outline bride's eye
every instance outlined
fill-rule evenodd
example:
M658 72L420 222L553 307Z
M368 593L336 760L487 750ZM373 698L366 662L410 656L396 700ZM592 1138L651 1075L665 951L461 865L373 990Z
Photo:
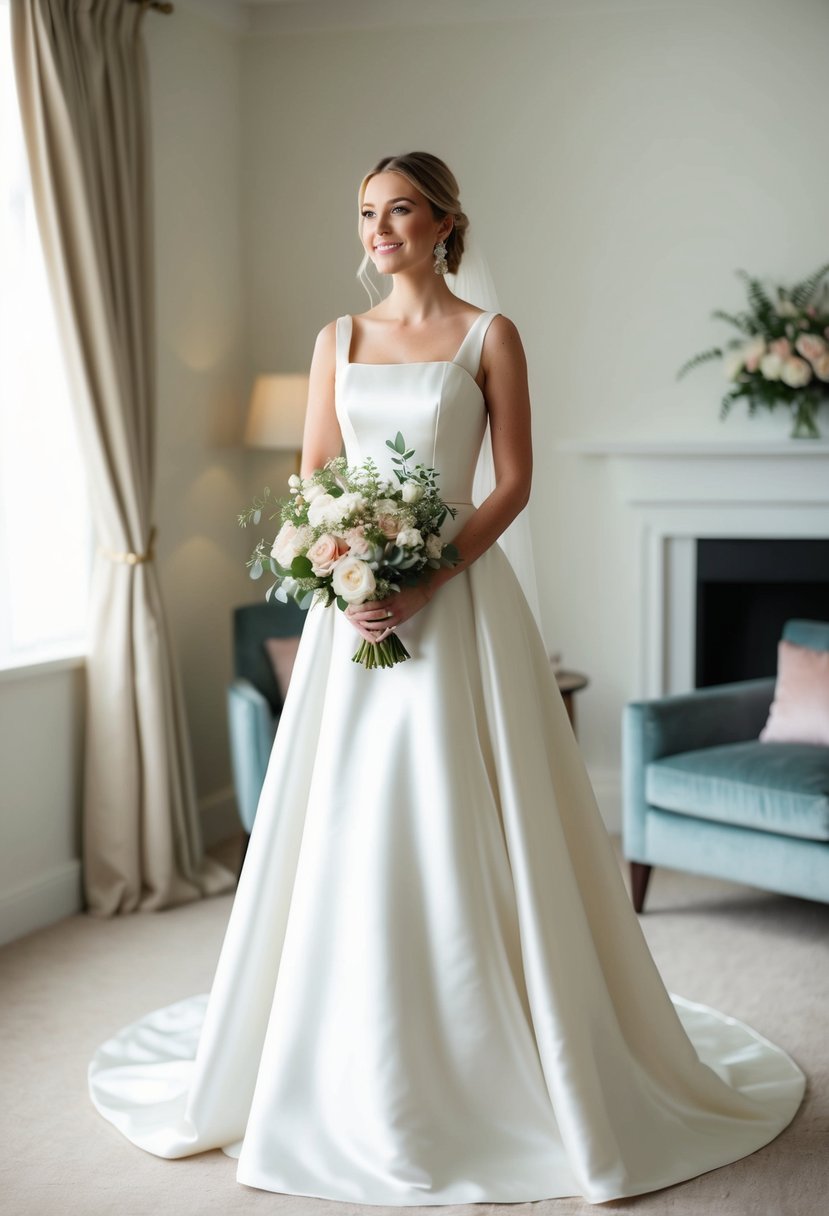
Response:
M407 207L397 204L392 210L396 210L400 209L407 213L409 209ZM374 214L370 209L365 211L361 212L362 217L366 218Z

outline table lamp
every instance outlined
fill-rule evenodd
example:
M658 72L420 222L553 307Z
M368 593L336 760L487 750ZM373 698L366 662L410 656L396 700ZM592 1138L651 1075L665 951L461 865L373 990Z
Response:
M257 377L251 395L243 441L246 447L295 452L296 474L300 473L301 453L308 394L309 378L307 374L265 374Z

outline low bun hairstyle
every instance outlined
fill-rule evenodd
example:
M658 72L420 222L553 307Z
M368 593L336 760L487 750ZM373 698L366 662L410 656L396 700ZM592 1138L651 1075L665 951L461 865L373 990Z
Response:
M458 182L446 163L436 156L426 152L416 151L400 155L383 157L376 164L362 179L358 192L358 234L361 226L360 216L366 187L372 176L382 171L397 172L408 178L430 203L433 216L437 221L449 214L453 215L453 227L445 242L448 273L457 274L462 258L464 249L464 236L469 224L468 218L460 207ZM359 271L362 272L368 260L367 254Z

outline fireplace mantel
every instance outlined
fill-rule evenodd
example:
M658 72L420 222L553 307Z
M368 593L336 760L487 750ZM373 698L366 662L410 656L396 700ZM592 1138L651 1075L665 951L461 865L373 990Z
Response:
M799 439L768 441L668 438L654 440L634 439L601 439L593 440L572 438L559 440L557 450L590 456L685 458L747 458L789 457L800 458L829 457L829 440Z
M638 695L650 698L693 688L696 557L696 540L702 537L829 538L829 441L781 439L756 440L662 438L653 440L635 439L559 440L557 450L592 460L604 456L608 493L627 506L634 532L629 554L638 571ZM593 464L592 477L600 471Z

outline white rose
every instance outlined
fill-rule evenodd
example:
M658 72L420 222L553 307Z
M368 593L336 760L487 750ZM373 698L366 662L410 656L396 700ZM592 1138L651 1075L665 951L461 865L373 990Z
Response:
M300 477L296 474L292 474L288 480L289 489L295 492L299 490L302 484Z
M794 317L798 315L798 310L794 304L787 298L783 297L776 303L775 308L778 315L784 317Z
M308 509L308 519L311 526L315 527L336 521L330 512L335 500L332 495L323 492L315 496Z
M333 567L332 587L335 593L349 603L362 603L371 596L376 586L374 573L366 562L350 554L346 554Z
M775 381L780 379L783 365L783 360L777 353L769 353L762 358L760 364L760 371L764 378L771 381Z
M297 528L292 521L286 521L279 530L271 549L271 555L278 564L285 569L289 569L293 560L307 545L311 538L311 531L305 526Z
M402 493L403 501L408 504L417 503L422 498L425 491L423 485L416 481L412 480L407 480L402 487Z
M396 544L403 548L415 548L422 547L424 542L421 532L415 528L405 528L397 534L396 540Z
M743 354L739 351L735 351L725 356L723 365L725 377L729 380L736 380L743 367Z
M355 491L345 493L338 498L334 500L336 513L334 521L338 522L346 517L355 511L361 510L365 507L366 501L364 496L360 493Z
M427 536L425 544L425 549L427 556L431 559L439 559L442 553L443 543L439 535L432 533Z
M323 494L326 493L323 486L318 483L302 483L303 495L307 503L310 503Z
M755 371L761 356L766 352L766 343L764 338L760 337L754 337L743 345L742 350L742 357L748 371Z
M788 385L795 388L802 387L812 379L812 369L807 361L794 355L785 361L781 373L781 379Z

